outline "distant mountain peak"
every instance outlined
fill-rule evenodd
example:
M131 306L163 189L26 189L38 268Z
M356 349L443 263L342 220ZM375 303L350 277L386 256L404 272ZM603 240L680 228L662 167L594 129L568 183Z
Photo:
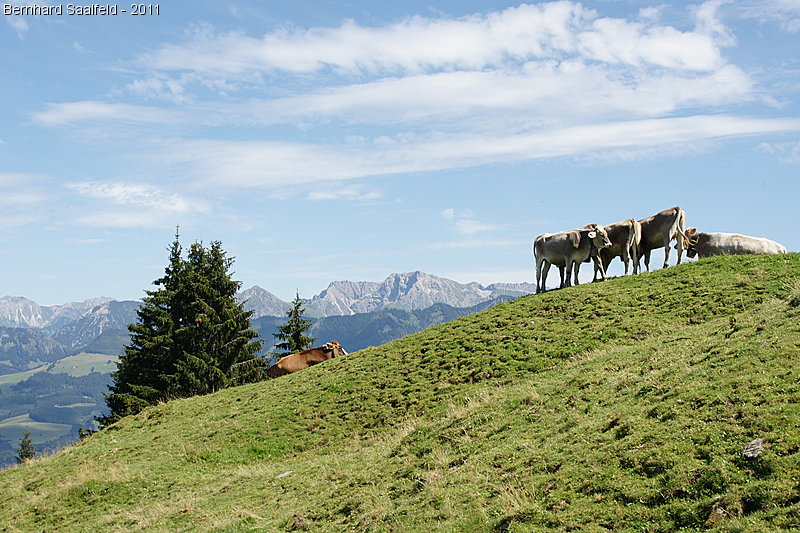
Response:
M245 309L254 311L254 317L267 316L282 316L291 308L290 304L282 300L269 291L255 285L238 293L236 298L240 302L244 303Z
M535 292L535 287L529 284L520 284L519 288L512 284L505 284L497 290L474 282L464 284L417 270L409 272L391 274L381 282L369 282L335 281L319 294L308 300L307 309L309 316L325 316L346 315L371 312L388 305L408 310L423 309L437 303L442 303L457 307L470 307L502 295L511 296L519 296Z

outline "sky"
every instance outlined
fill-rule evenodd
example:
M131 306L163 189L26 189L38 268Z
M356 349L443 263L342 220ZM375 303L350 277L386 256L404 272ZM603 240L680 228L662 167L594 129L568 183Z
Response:
M133 16L130 4L118 4L118 14L70 14L69 4L13 2L13 7L38 6L39 14L3 14L0 38L0 295L24 296L46 306L101 296L139 300L162 273L178 226L182 243L219 241L234 260L233 275L246 288L257 284L284 299L313 296L335 280L380 281L390 274L417 270L463 282L534 282L531 242L537 234L648 216L678 204L686 211L688 227L768 237L800 251L796 221L800 196L800 0L678 2L613 0L577 2L434 1L372 2L360 0L172 1ZM62 14L43 14L41 7L62 5ZM663 253L655 250L652 264L661 265ZM610 273L622 273L617 259Z

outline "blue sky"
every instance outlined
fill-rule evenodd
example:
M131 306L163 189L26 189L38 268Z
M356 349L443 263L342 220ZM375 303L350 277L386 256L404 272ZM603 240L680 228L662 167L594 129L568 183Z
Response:
M623 1L517 3L497 1L382 2L296 1L171 2L159 6L159 15L67 15L21 15L4 15L0 30L0 295L22 295L47 305L99 296L138 300L162 272L177 224L184 242L220 240L235 260L235 276L245 288L258 284L285 299L313 296L334 280L380 280L390 273L418 270L464 282L534 281L531 241L537 234L649 215L677 204L686 210L689 227L770 237L796 252L800 246L795 220L800 189L800 0L773 0L699 3Z

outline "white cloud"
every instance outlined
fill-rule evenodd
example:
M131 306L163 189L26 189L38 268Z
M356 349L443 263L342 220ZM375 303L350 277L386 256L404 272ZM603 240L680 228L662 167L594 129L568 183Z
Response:
M335 88L300 96L225 106L217 111L228 120L266 124L288 122L301 123L322 118L337 119L352 123L417 123L423 121L442 121L462 117L493 117L522 116L535 117L536 122L589 120L614 116L660 116L688 106L719 105L753 100L753 80L736 66L726 65L710 73L678 73L660 72L640 75L633 82L623 73L576 61L529 63L514 71L501 70L439 73L387 79Z
M793 142L773 143L764 142L759 144L758 150L764 153L775 155L781 162L793 164L800 163L800 141L791 141Z
M79 182L67 186L82 196L101 201L87 208L81 208L81 214L74 216L73 222L84 225L103 227L136 228L136 227L155 228L169 227L176 223L210 211L210 205L205 201L170 193L150 184L128 184L109 182Z
M352 73L399 72L421 72L443 69L483 69L510 63L569 55L612 64L645 65L693 70L708 70L718 67L722 62L715 36L707 32L708 26L694 31L683 31L670 27L652 25L648 22L599 17L595 11L574 2L560 1L534 5L526 4L500 11L454 19L415 17L383 27L364 27L350 20L335 28L283 29L256 38L239 32L217 33L208 25L196 27L190 41L181 45L170 44L139 59L149 68L164 71L192 71L197 73L239 75L249 73L280 71L306 73L328 68Z
M53 201L53 196L49 191L44 177L32 174L10 173L0 172L0 230L5 230L23 226L34 222L44 217L47 210L48 203Z
M800 32L800 0L739 0L736 4L737 9L743 17L755 19L765 23L777 23L782 30L789 33L796 33Z
M351 201L364 202L382 199L383 195L380 191L374 190L370 190L361 185L344 186L340 185L339 186L327 188L318 188L308 193L307 199L317 201Z
M128 91L144 99L161 99L178 103L189 101L185 86L187 82L191 77L185 76L178 80L170 78L166 76L153 76L146 78L133 81L127 87Z
M721 6L732 3L731 0L709 0L694 8L697 31L714 38L719 45L732 46L736 43L734 36L730 33L728 29L721 21L719 17L719 11Z
M450 220L454 219L455 215L455 209L451 208L447 208L443 210L442 210L441 214L445 219Z
M101 122L105 121L131 123L161 123L174 122L180 118L173 112L160 108L127 104L109 103L94 101L79 101L70 103L47 104L47 109L33 114L34 119L47 126L60 126L91 122Z
M688 145L709 140L752 135L800 131L800 119L755 119L730 116L697 115L687 117L600 123L560 128L541 129L505 135L494 132L480 134L426 135L394 143L349 145L322 145L280 142L209 140L179 140L163 145L160 152L153 155L153 164L167 164L172 172L188 177L197 185L230 188L278 188L327 181L338 181L356 178L458 168L493 163L582 155L609 150L644 148L671 149L673 145Z
M119 205L127 205L153 208L164 211L169 211L177 213L185 213L196 210L197 206L179 195L166 193L157 187L147 184L130 184L99 182L82 182L68 185L68 187L82 195L100 199L107 199Z
M9 15L4 17L6 21L17 33L19 39L24 40L26 34L30 27L24 17L20 16Z

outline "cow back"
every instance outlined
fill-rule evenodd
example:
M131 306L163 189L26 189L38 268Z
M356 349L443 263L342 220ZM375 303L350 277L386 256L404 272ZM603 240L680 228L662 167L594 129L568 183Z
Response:
M673 238L676 228L680 226L683 219L683 210L677 206L672 208L665 210L644 219L639 220L641 231L641 235L640 246L642 250L650 250L666 246L669 243L664 240L666 235L669 239Z
M776 254L787 253L783 245L769 239L738 234L724 233L710 233L698 232L695 246L699 257L707 257L717 255L739 255L762 254Z
M581 262L588 257L591 247L587 236L588 230L582 229L577 230L569 230L556 233L539 235L534 242L534 254L537 259L542 258L556 266L565 266L567 261L579 256ZM585 254L581 253L582 248Z
M276 377L306 369L311 366L330 359L333 354L333 350L325 350L321 348L314 348L289 355L284 357L267 369L266 373L268 377Z

